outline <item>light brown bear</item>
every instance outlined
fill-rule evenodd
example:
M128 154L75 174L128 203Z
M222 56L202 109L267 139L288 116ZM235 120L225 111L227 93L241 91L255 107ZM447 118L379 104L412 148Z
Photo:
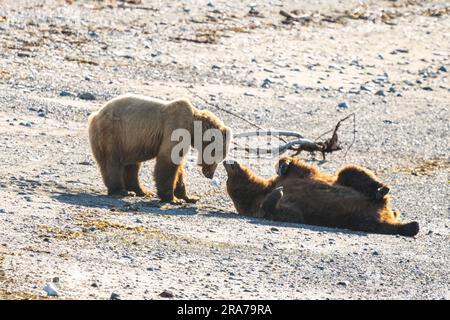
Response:
M184 178L184 161L174 162L172 156L173 149L178 145L180 141L173 141L172 136L175 129L185 129L191 135L187 147L191 146L197 148L199 152L199 163L202 167L203 174L208 178L212 178L218 164L226 157L231 137L231 130L217 117L208 111L195 108L188 99L179 99L168 102L143 96L127 94L113 99L106 103L100 110L89 117L89 138L92 151L100 169L103 180L108 190L108 195L127 195L130 190L138 196L153 195L142 186L139 180L139 171L142 162L156 158L156 164L154 170L154 176L158 195L162 201L178 203L182 201L191 202L197 201L199 197L187 196ZM209 144L201 138L200 145L194 139L194 122L200 123L202 134L209 129L218 129L223 139L222 148L213 162L202 161L203 151ZM178 152L181 159L185 157L187 150L182 149Z
M285 157L279 160L277 167L277 172L279 176L284 176L295 177L301 179L312 179L316 181L321 181L328 184L346 186L355 189L373 200L382 200L386 197L390 190L388 186L379 180L373 172L360 166L353 164L347 164L341 167L334 176L320 171L318 167L307 163L299 158L293 157Z
M325 181L278 175L267 179L257 176L248 168L235 161L230 160L223 162L228 175L227 190L239 214L272 220L316 225L385 234L398 234L406 236L415 236L419 230L418 222L405 223L398 222L398 216L390 207L388 197L381 201L373 201L363 194L349 187L332 184Z

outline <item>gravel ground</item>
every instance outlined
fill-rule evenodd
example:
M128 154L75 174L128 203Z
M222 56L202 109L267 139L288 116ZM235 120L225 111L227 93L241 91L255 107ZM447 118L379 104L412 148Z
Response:
M48 295L43 289L49 282L58 292L58 299L133 299L198 298L215 299L450 299L449 123L450 115L450 7L448 1L361 1L310 1L255 1L255 9L240 1L110 1L38 1L4 0L0 9L0 298L45 299ZM313 139L333 127L340 118L356 112L357 139L346 157L339 151L318 164L329 173L348 161L374 169L392 188L392 202L406 221L417 220L422 229L416 238L379 235L238 217L225 191L225 170L218 168L219 187L204 178L190 159L187 171L189 191L202 197L198 204L187 206L162 205L155 199L105 197L106 191L89 150L86 126L87 116L110 98L128 91L169 100L186 95L199 107L212 110L237 132L252 129L247 123L205 104L187 89L266 128L296 130ZM265 177L274 174L274 159L246 159L233 155ZM152 189L152 161L145 165L141 178ZM348 145L352 139L352 123L344 123L341 139ZM285 20L280 11L292 12L297 19Z

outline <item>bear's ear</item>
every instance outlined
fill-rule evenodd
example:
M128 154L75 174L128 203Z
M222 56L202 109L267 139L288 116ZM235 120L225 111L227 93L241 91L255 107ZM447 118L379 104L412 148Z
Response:
M280 176L285 176L287 173L290 163L291 162L287 159L281 159L278 164L277 170L277 174Z

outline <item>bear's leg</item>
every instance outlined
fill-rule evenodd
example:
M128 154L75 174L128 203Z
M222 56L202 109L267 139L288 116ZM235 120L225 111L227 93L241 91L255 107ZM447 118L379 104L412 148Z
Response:
M376 179L375 175L368 170L361 167L352 166L341 168L338 173L336 183L345 186L352 188L355 190L364 194L373 200L381 200L389 193L390 189L385 185Z
M375 233L394 235L401 235L411 237L415 236L419 231L419 225L416 221L408 223L398 223L380 222L376 222L375 224L364 227L362 231L374 232Z
M135 164L133 164L125 166L124 171L124 182L126 190L130 191L135 192L136 196L142 197L143 196L148 196L150 197L155 195L151 192L147 190L140 184L139 179L139 172L141 165L142 164L138 162Z
M123 179L123 175L124 167L117 161L108 161L100 167L102 176L105 184L108 190L108 195L128 196L128 193L124 187Z
M261 207L262 209L267 215L275 213L279 202L283 196L283 187L278 187L270 193L266 197L263 202Z
M183 164L178 167L178 169L176 179L176 183L174 193L175 197L182 199L189 203L196 203L199 199L199 197L191 195L187 195L186 187L184 177L184 168Z
M168 202L177 204L182 202L182 200L176 198L174 194L175 185L178 171L180 165L174 164L171 159L171 158L164 155L158 155L155 166L154 173L155 181L157 189L157 193L162 202Z

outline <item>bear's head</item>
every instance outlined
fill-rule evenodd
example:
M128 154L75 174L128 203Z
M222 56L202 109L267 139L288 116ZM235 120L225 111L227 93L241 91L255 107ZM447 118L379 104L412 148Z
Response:
M255 201L258 201L258 197L263 196L268 192L267 190L268 182L264 179L255 175L250 169L234 160L225 160L223 163L228 176L227 183L227 191L235 206L238 212L241 214L252 215L254 209Z
M316 174L318 169L314 166L308 164L299 158L293 157L282 157L276 166L276 171L279 177L293 177L302 179L310 177Z
M229 150L232 137L232 132L230 128L224 125L224 124L220 119L210 112L205 110L203 110L196 114L196 120L201 121L202 132L201 145L196 145L196 141L192 142L194 147L199 151L199 157L198 162L202 169L204 176L212 179L219 163L221 163L226 157ZM199 138L195 136L195 131L194 133L194 139Z

